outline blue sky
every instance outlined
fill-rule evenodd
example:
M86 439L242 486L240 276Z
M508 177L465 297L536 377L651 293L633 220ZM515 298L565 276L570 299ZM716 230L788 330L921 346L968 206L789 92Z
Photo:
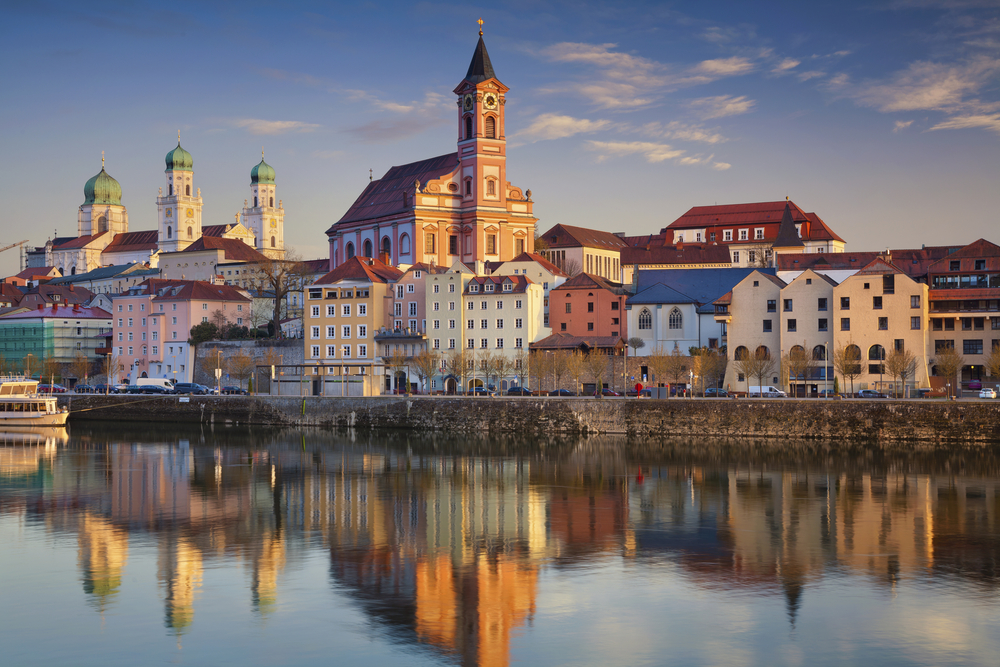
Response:
M1000 243L1000 1L994 0L871 0L867 2L516 2L492 5L433 3L164 3L110 1L98 4L27 2L7 8L8 29L0 48L3 70L1 183L8 200L0 245L27 238L39 246L56 230L74 235L84 181L99 171L103 149L109 173L121 182L132 230L155 229L157 188L163 185L164 154L175 145L177 129L195 161L195 180L205 200L204 224L229 223L249 195L249 171L264 149L286 210L286 242L307 258L326 255L325 229L339 218L367 183L369 167L377 176L392 166L454 151L456 111L452 90L464 76L477 38L476 19L483 17L485 38L497 75L507 86L508 177L515 186L532 190L541 231L560 222L634 234L654 233L693 206L791 198L807 211L815 211L856 250L970 242L982 236ZM16 251L0 254L0 273L16 270Z

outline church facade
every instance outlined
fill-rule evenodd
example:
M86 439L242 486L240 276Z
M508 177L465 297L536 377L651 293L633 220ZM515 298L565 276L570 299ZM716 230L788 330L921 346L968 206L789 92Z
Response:
M193 157L178 142L177 146L165 156L165 190L161 188L156 200L157 230L130 231L127 208L122 204L122 186L103 168L84 185L85 202L78 209L78 234L74 237L61 237L57 234L43 245L27 252L27 267L50 267L63 276L82 274L101 267L138 263L157 268L161 257L205 249L203 239L221 238L240 241L268 257L283 259L285 252L283 237L284 210L280 199L275 207L275 170L263 160L250 170L253 207L245 199L242 215L237 213L235 223L202 225L203 202L200 190L194 183Z
M524 191L507 181L505 118L506 96L509 90L496 76L481 34L466 76L453 91L457 98L457 152L391 168L383 177L370 183L345 214L327 230L331 270L355 256L377 258L390 265L423 263L450 267L455 262L502 262L534 249L535 219L530 189Z

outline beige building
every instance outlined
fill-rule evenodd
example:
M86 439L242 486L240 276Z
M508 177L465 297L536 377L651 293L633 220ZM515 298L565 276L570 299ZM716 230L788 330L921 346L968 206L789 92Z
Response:
M779 359L799 351L810 363L809 369L795 373L796 377L788 377L788 368L784 374L787 379L791 395L800 396L814 395L821 390L833 391L833 375L832 354L834 349L833 332L831 321L835 281L827 276L808 270L803 272L781 290L779 307L781 323L781 346Z
M728 333L727 344L729 362L727 367L724 385L732 391L748 391L749 385L758 383L758 378L745 377L740 371L736 362L745 356L760 353L766 354L776 362L770 378L765 378L763 383L778 386L780 381L779 361L781 349L781 315L779 311L782 289L787 285L776 276L755 270L734 287L730 293L716 301L716 321L726 324Z

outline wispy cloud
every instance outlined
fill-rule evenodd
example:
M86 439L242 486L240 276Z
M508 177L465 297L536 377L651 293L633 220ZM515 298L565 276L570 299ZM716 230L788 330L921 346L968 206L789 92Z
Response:
M779 74L785 73L801 64L802 61L791 58L785 58L772 69L772 73Z
M826 72L815 70L811 70L798 73L796 75L799 81L804 82L809 80L815 78L826 76Z
M724 170L730 168L730 164L712 161L714 156L703 157L699 156L687 156L685 150L675 148L671 145L653 142L606 142L589 140L585 143L587 148L597 153L599 162L614 157L639 156L649 163L659 163L667 161L673 161L681 165L705 165L717 170Z
M921 61L913 63L905 70L897 73L887 81L865 82L851 93L858 103L886 112L925 110L955 111L968 104L966 97L981 90L995 74L1000 71L1000 59L980 57L967 62L958 64L945 64Z
M983 128L988 129L1000 134L1000 113L996 114L959 115L937 124L931 127L929 131L949 129L974 129Z
M714 131L695 125L688 124L677 121L671 121L667 123L653 122L642 125L640 131L647 136L654 136L665 139L713 144L721 143L727 141L726 137Z
M746 58L742 57L729 57L731 58L707 60L703 61L691 69L691 73L705 75L714 78L743 75L752 72L755 68L754 64Z
M756 103L755 100L749 99L745 96L735 96L722 95L695 99L687 103L690 108L704 119L711 119L743 114L749 112Z
M516 134L514 138L527 142L558 139L580 134L591 133L608 128L612 123L608 120L592 120L550 113L540 115L526 128Z
M321 125L296 121L285 121L244 118L242 119L234 119L231 124L238 128L243 129L254 135L278 135L276 134L311 132L321 127Z
M896 120L894 124L893 133L897 133L902 131L908 128L912 125L913 121L912 120L906 121L900 121Z
M373 120L362 125L349 128L345 131L365 143L391 143L420 133L432 126L443 124L445 120L441 118L429 118L422 115L403 115L393 117Z

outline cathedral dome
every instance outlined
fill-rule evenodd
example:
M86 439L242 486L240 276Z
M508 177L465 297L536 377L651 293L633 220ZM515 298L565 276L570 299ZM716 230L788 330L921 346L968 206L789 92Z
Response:
M85 200L84 204L98 204L121 205L121 199L122 193L120 183L109 175L102 166L101 172L88 180L84 186Z
M253 167L251 171L251 184L274 184L275 180L275 172L273 168L265 162L262 157L261 162Z
M180 170L193 171L193 159L190 153L181 147L179 141L177 147L168 153L165 158L166 167L166 171Z

